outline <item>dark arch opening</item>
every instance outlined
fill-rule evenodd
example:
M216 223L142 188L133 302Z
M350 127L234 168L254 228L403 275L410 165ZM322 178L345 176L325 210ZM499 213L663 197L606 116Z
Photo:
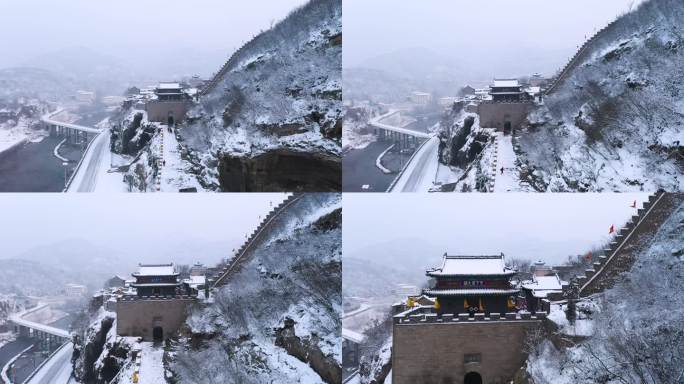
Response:
M465 375L464 380L464 384L482 384L482 378L479 373L475 372L470 372Z
M156 342L162 342L163 340L163 328L160 326L155 326L153 329L153 341Z
M512 126L511 122L507 121L504 124L504 133L506 134L510 134L512 130Z
M170 127L174 126L174 120L173 116L168 116L168 126Z

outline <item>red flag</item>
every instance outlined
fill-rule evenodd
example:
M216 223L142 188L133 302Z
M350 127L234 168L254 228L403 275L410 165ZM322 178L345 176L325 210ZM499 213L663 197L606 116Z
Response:
M630 207L635 208L636 208L636 200L634 200Z
M614 225L611 225L609 229L609 234L611 234L615 232L615 228Z

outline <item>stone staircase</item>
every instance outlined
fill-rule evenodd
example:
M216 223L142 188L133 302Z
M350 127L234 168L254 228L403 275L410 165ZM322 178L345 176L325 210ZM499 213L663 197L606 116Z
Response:
M583 275L576 278L578 284L580 288L580 296L585 297L602 292L606 289L611 288L619 278L621 274L631 269L640 251L651 242L661 226L684 201L684 193L667 193L660 191L648 197L649 198L631 219L624 228L620 229L616 237L592 265Z
M589 51L589 46L598 39L610 28L614 25L617 20L614 20L597 32L582 44L575 54L568 62L558 73L555 77L551 79L551 84L544 92L545 95L550 95L557 89L558 85L564 81L568 76L572 69L574 69L581 61L585 59L586 55Z
M290 196L269 212L269 213L252 233L241 247L236 251L234 256L230 261L220 264L217 268L217 272L208 278L208 286L213 288L218 287L226 283L231 275L237 271L248 262L252 254L251 250L264 239L270 228L275 222L278 217L296 202L302 198L304 194L298 193Z

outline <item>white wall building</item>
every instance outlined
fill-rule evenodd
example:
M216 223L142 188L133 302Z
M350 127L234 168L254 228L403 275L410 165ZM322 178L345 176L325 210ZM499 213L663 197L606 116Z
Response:
M432 99L432 97L430 93L421 92L417 91L413 91L415 92L412 92L409 98L412 102L418 104L422 105L426 105L430 103Z
M72 283L68 283L65 287L65 292L67 296L74 297L78 297L83 296L85 295L87 291L87 286Z

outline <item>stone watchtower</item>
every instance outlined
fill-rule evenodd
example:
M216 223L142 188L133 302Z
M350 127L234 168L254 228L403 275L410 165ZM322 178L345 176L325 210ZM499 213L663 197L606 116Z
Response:
M149 121L163 123L172 126L184 120L187 112L192 104L192 100L185 91L180 83L160 83L155 89L153 98L147 102L146 107Z
M185 320L188 306L197 299L179 279L179 275L173 264L160 264L148 265L140 264L137 272L132 274L136 281L131 284L131 289L118 298L116 306L117 320L117 335L142 337L146 341L161 341L173 334L181 327Z
M425 295L435 297L435 305L417 305L393 317L392 382L397 384L418 383L445 383L486 384L507 383L526 360L523 349L528 332L540 327L547 314L540 311L534 315L523 311L517 311L511 297L518 296L519 290L510 284L510 279L516 272L506 267L503 255L483 256L450 256L445 254L441 267L428 270L427 275L435 280L433 286L423 291Z
M517 79L495 79L490 88L489 94L490 99L482 102L478 108L478 113L480 117L480 126L486 128L495 128L507 134L512 132L522 126L527 116L528 109L532 102Z

